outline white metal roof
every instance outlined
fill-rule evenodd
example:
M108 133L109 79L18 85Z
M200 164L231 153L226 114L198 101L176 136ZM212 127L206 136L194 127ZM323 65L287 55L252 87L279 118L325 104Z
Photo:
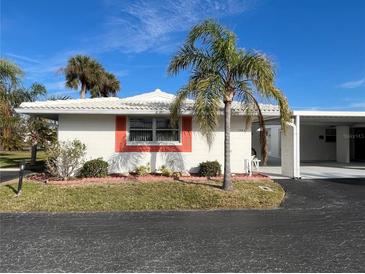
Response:
M29 114L168 114L170 105L175 98L175 95L161 91L159 88L154 91L126 98L111 97L103 98L80 99L45 101L27 102L22 103L16 110L18 113ZM266 115L275 116L279 114L279 109L277 105L263 104L261 106L263 114ZM183 105L182 114L191 114L194 101L188 98ZM244 108L239 102L233 102L233 114L239 115L245 113ZM222 102L222 111L224 106Z

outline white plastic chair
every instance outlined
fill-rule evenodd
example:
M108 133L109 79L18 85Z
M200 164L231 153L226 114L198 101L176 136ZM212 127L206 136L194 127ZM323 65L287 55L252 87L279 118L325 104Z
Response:
M252 174L252 160L250 159L244 159L244 167L245 173L249 175L250 177Z
M252 155L251 158L251 168L252 170L252 166L257 170L255 171L259 171L259 165L261 161L262 160L257 159L255 155Z

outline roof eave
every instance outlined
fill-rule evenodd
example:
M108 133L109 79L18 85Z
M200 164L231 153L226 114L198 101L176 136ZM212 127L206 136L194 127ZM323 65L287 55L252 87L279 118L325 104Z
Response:
M16 108L15 111L20 114L95 114L118 115L168 115L171 113L166 110L156 111L158 110L122 110L101 110L95 109L69 110L65 109L61 110L49 109L34 109ZM245 116L248 114L244 111L233 111L232 114L234 116ZM275 117L280 115L280 113L272 112L263 112L263 116L273 116ZM193 112L190 110L186 111L182 111L182 115L193 115ZM221 110L220 115L225 114Z

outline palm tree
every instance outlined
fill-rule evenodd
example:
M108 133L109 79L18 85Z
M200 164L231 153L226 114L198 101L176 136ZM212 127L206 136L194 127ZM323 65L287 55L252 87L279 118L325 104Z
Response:
M13 113L12 108L14 105L15 96L11 92L16 89L20 82L23 75L23 71L15 64L9 61L4 59L0 59L0 123L0 132L1 137L0 148L1 150L10 148L11 136L11 128L15 123L15 119L13 119Z
M115 96L120 89L120 83L118 79L116 78L114 74L104 71L100 76L99 80L91 91L91 97L102 97Z
M7 60L1 59L0 63L0 128L1 134L0 138L1 148L8 150L21 148L23 139L24 129L20 129L22 125L20 117L14 112L14 108L18 107L23 101L34 101L37 97L46 93L46 91L43 85L35 83L29 88L24 88L21 83L21 78L23 74L22 70L15 64Z
M0 88L1 92L5 91L10 89L10 86L13 86L19 84L20 80L24 73L23 72L17 65L9 61L4 59L0 59Z
M90 57L82 55L77 55L70 58L68 61L67 67L63 69L66 79L66 88L77 89L80 87L80 98L84 99L87 91L92 89L95 85L103 72L103 68L97 61Z
M4 59L0 59L0 106L1 114L6 117L10 116L11 110L11 106L14 105L14 101L17 97L12 94L13 91L18 89L18 87L21 82L21 78L23 75L23 71L15 64L9 61Z
M207 137L209 143L212 139L214 130L218 123L218 118L222 101L224 105L224 128L225 132L224 145L224 173L223 190L232 190L230 160L230 138L231 110L233 101L237 100L241 102L248 115L252 115L252 111L256 109L261 128L260 133L264 163L267 158L266 131L264 120L257 97L274 98L279 104L281 116L281 122L283 126L289 120L290 114L287 101L281 91L275 87L275 76L272 62L262 53L247 51L237 47L235 34L212 20L206 20L192 28L184 44L170 62L168 69L169 75L176 75L181 71L191 68L191 73L187 84L180 89L171 107L171 115L172 121L177 121L184 100L189 97L193 97L195 101L193 108L195 118L198 123L202 133Z

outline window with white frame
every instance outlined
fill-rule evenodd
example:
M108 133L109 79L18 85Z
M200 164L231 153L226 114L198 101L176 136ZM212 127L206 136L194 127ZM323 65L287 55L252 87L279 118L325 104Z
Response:
M180 142L180 123L177 123L176 126L171 126L170 119L163 117L129 117L129 133L128 142L158 142L156 143L164 142Z

